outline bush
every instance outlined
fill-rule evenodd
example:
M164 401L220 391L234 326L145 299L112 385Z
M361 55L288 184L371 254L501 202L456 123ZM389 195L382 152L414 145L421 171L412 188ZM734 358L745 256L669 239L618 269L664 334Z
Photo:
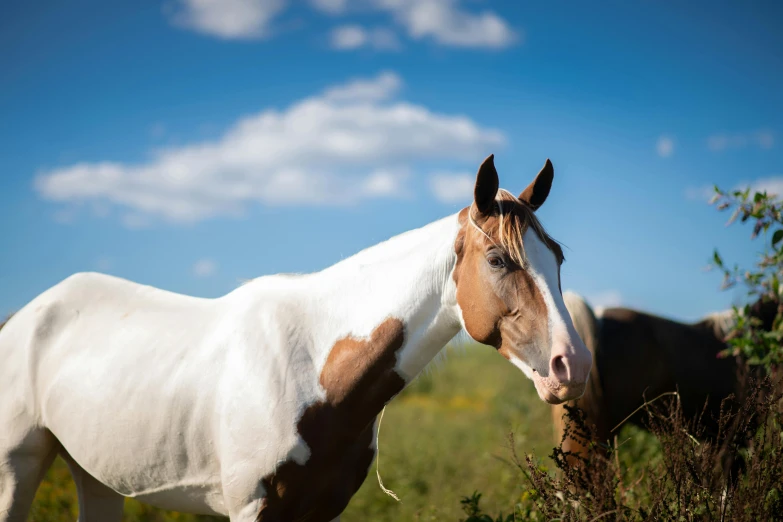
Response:
M715 186L715 195L711 201L719 211L733 210L727 225L737 221L754 223L750 239L756 239L761 233L770 236L753 270L742 270L738 265L728 268L717 250L713 253L713 264L724 273L722 288L727 289L739 284L746 287L749 295L761 297L773 303L778 303L783 295L783 202L764 192L756 192L751 195L751 190L725 192ZM749 305L742 310L735 308L738 323L728 339L729 346L724 354L741 356L751 365L758 365L773 371L783 362L783 348L780 343L783 338L783 306L773 310L770 324L763 328L758 319L749 319Z
M506 522L516 520L551 521L620 521L684 521L699 520L732 521L783 520L783 449L781 395L768 377L751 383L746 396L741 401L732 397L724 401L718 420L719 429L716 436L707 436L699 419L687 420L677 395L645 406L647 427L660 442L660 458L632 469L622 467L619 454L623 449L622 444L589 452L585 455L563 451L562 445L555 448L550 456L559 473L550 473L531 454L521 458L512 450L512 461L525 479L524 490L511 515L492 517L482 512L479 506L480 493L463 498L463 507L469 516L464 522ZM584 413L577 408L567 407L570 432L564 435L586 442L594 440L593 428L585 423ZM727 456L743 458L727 466Z

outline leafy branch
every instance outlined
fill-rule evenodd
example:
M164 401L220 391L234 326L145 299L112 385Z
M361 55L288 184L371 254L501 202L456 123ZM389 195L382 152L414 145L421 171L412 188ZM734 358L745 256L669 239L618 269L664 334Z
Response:
M751 239L755 239L763 233L765 238L771 236L753 268L742 270L739 266L727 267L717 249L713 252L713 265L723 272L722 290L741 285L746 287L749 295L758 299L779 302L783 296L783 222L783 200L765 191L752 191L750 187L744 190L724 191L716 186L714 195L710 202L720 211L732 211L727 226L738 220L742 223L753 223ZM736 325L727 338L729 346L721 356L742 356L750 365L761 365L769 369L783 363L783 349L780 344L783 337L783 314L778 310L770 331L760 328L761 320L751 315L751 305L746 305L742 310L735 307Z

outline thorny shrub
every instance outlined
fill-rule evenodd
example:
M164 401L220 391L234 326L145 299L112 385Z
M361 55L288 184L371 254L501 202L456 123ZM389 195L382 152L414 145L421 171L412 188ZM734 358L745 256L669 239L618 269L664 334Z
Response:
M748 393L743 399L728 398L723 402L717 422L719 428L716 434L706 433L701 418L690 419L684 415L677 395L645 406L646 426L660 443L661 458L630 470L622 467L618 455L623 449L621 444L596 447L593 427L586 423L584 413L577 408L567 407L568 427L564 437L571 437L592 445L594 450L584 455L564 451L561 445L555 448L550 456L559 473L548 472L531 454L520 459L511 443L512 461L525 478L524 490L511 515L492 517L481 511L478 493L463 499L463 509L469 517L462 522L561 521L728 521L746 522L783 520L783 447L781 393L769 378L753 380L746 388Z

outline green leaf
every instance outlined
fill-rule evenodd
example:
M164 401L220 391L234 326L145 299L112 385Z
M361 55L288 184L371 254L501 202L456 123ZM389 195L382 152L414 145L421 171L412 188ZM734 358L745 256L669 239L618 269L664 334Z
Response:
M723 266L723 261L716 248L713 255L713 260L716 265L717 266L722 268Z
M779 241L783 240L783 229L777 229L773 235L772 240L772 244L773 248Z

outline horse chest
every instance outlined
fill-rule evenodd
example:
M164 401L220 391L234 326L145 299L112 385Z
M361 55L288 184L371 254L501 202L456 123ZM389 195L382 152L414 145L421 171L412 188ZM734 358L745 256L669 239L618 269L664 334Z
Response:
M310 449L308 460L302 464L288 460L262 480L265 495L257 522L269 522L305 520L309 522L330 521L340 514L364 480L374 455L372 446L373 420L387 402L404 387L405 381L395 370L398 352L404 344L404 329L401 320L388 319L375 328L368 339L343 338L334 345L320 376L320 383L326 393L324 400L311 405L304 411L296 426L297 433Z

